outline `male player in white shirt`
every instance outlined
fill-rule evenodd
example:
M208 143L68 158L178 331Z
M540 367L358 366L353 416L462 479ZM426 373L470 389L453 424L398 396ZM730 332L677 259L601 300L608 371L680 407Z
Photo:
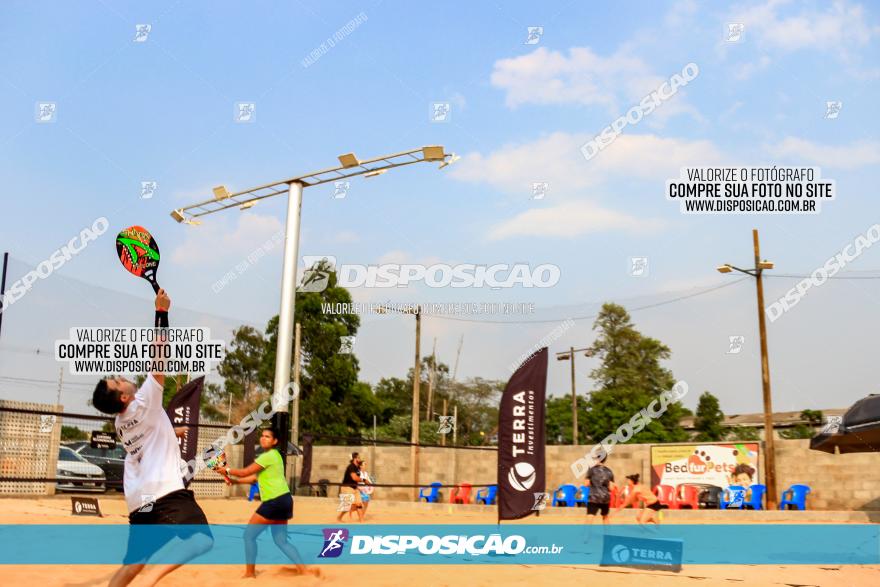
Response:
M111 577L110 587L126 586L142 571L148 559L175 536L184 542L175 548L170 562L156 566L152 584L193 558L208 551L213 545L213 538L205 514L196 502L192 491L185 489L182 476L180 449L173 426L162 405L164 375L159 372L150 373L139 389L129 380L121 377L99 380L93 394L93 405L104 413L114 415L116 432L126 451L123 485L131 525L127 550L122 567ZM157 312L168 312L170 300L164 290L160 289L155 302Z

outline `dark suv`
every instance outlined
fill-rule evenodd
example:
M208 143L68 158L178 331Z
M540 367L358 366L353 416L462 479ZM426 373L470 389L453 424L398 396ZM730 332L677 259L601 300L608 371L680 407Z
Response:
M117 445L114 449L92 448L90 442L86 441L78 441L65 445L68 446L89 462L98 466L104 471L106 478L106 485L108 489L115 489L118 491L123 491L123 482L125 451L121 446Z

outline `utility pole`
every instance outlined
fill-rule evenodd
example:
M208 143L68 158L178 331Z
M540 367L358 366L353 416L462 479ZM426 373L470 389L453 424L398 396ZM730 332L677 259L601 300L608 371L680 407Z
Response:
M7 273L8 259L9 253L4 251L3 259L2 276L0 276L0 330L2 330L3 306L3 300L5 295L6 279Z
M416 326L415 357L413 379L412 431L411 438L411 460L413 492L413 500L418 502L419 464L419 418L420 414L419 410L420 378L420 344L421 322L421 309L418 305L415 310Z
M443 418L445 422L448 414L447 400L445 397L443 400ZM441 447L446 445L446 441L445 441L447 434L442 434L440 440Z
M433 343L432 356L431 354L432 360L431 369L428 380L428 391L426 411L426 421L431 422L433 415L434 383L436 371L436 337L434 337Z
M293 414L291 428L291 441L294 446L298 446L299 422L299 393L301 362L301 325L297 322L295 326L294 351L294 364L293 368L294 374L294 381L296 394L293 400Z
M761 354L762 376L762 387L764 411L765 449L766 447L765 462L768 509L775 509L778 502L776 481L775 460L775 447L770 377L764 299L763 294L762 271L760 257L759 237L757 229L753 229L754 260L756 269L756 282Z
M456 358L453 370L452 377L452 381L455 382L456 380L460 356L463 344L463 333L460 337L460 339L456 355Z
M722 265L716 268L721 273L729 273L734 270L755 277L756 281L757 304L760 340L762 379L762 389L764 413L765 483L767 490L767 506L770 510L775 509L778 503L778 497L776 481L775 454L775 445L769 363L762 276L763 270L774 269L774 263L760 258L759 234L757 229L753 229L753 247L755 268L749 269L742 269L729 264Z
M61 366L59 373L58 385L56 403L56 407L60 408L61 404L61 398L63 378L63 373L64 369Z
M585 352L585 356L589 356L588 352L589 348L577 349L571 346L568 352L557 353L557 360L563 361L566 360L571 360L571 385L572 407L573 446L578 446L578 426L577 407L575 357L575 353L580 352Z

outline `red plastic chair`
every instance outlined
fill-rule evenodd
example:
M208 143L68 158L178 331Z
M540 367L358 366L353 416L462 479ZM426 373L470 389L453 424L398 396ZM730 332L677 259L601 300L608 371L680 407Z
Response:
M619 507L623 502L624 498L620 494L618 487L615 485L611 490L610 507L615 508Z
M470 494L472 487L472 485L468 483L463 483L458 487L453 489L453 490L450 494L450 503L470 504Z
M678 509L678 505L675 496L675 488L671 486L662 484L654 487L652 491L658 498L661 504L664 505L670 509Z
M686 507L695 510L699 509L699 488L689 485L679 485L675 498L676 504L676 509L681 509Z

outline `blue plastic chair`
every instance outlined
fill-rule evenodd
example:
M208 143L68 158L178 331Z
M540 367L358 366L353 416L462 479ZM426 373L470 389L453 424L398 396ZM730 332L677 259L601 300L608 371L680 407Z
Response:
M253 501L255 497L259 495L259 489L258 484L255 482L250 485L248 496L248 501Z
M590 486L580 486L580 497L576 497L576 505L582 504L586 506L588 502L590 491Z
M578 489L575 485L566 484L559 487L555 493L552 504L553 506L570 507L576 507L576 496ZM563 495L560 497L560 493Z
M787 509L787 506L794 506L801 511L806 510L806 495L811 492L811 488L809 486L801 484L796 484L791 486L788 490L784 491L782 495L782 499L779 506L779 510Z
M481 502L485 505L495 505L495 503L497 492L497 485L492 485L477 492L476 497L476 502L479 503Z
M721 494L719 503L721 509L728 509L733 508L742 509L743 507L746 489L741 486L731 485ZM728 495L731 498L728 500Z
M427 488L420 489L419 494L419 502L423 499L428 503L437 503L439 499L439 490L443 483L438 482L430 483L430 488L426 494L425 492Z
M762 484L754 484L750 486L751 494L751 499L743 503L743 509L763 510L763 498L766 491L766 486Z

